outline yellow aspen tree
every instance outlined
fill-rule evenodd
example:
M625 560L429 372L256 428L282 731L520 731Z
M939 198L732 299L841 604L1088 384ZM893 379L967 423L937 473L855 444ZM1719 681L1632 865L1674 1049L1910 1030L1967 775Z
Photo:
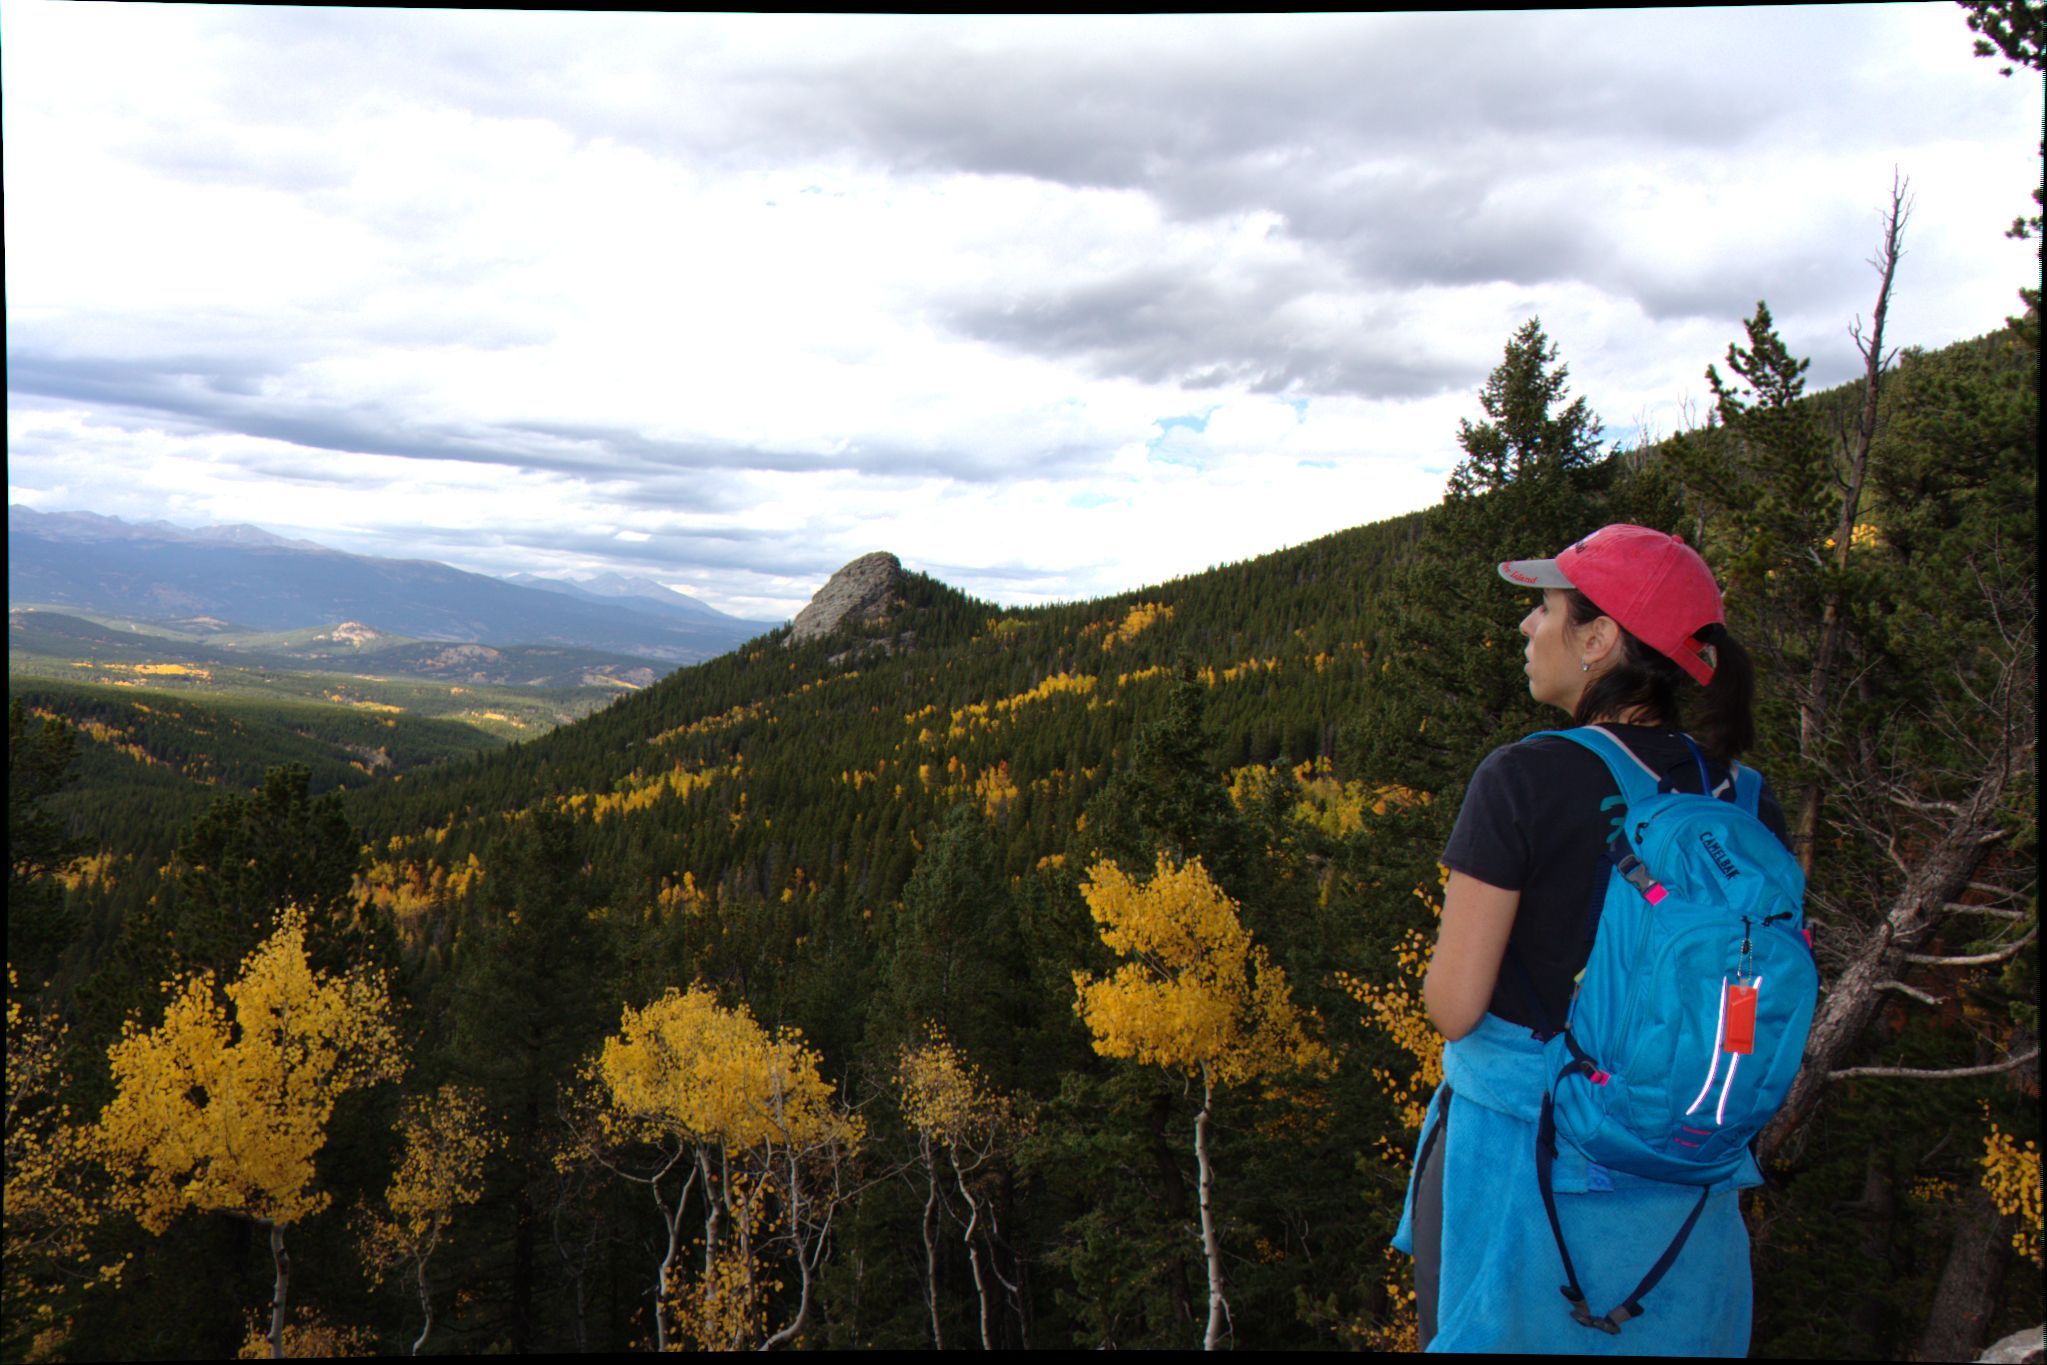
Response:
M978 1298L980 1335L984 1350L994 1350L988 1275L997 1279L1020 1311L1020 1287L1002 1276L994 1256L995 1212L976 1180L1003 1152L1033 1129L1030 1110L992 1089L936 1023L928 1023L924 1043L899 1048L895 1078L898 1099L907 1124L916 1136L927 1185L923 1230L926 1258L926 1296L935 1348L944 1349L937 1299L937 1216L942 1207L961 1225ZM967 1211L963 1217L953 1209L941 1183L941 1165L947 1167ZM990 1242L985 1270L976 1236L978 1230Z
M338 978L313 970L306 957L304 913L287 906L274 932L251 952L220 1002L211 973L201 973L172 984L172 1001L161 1026L143 1033L132 1019L109 1051L115 1095L100 1115L99 1134L111 1170L130 1174L126 1197L145 1228L159 1234L186 1208L247 1218L268 1231L275 1272L269 1340L273 1358L283 1356L289 1269L283 1230L327 1206L330 1196L314 1187L314 1163L339 1094L402 1075L403 1063L382 975L357 968Z
M1216 886L1197 858L1175 868L1161 854L1150 882L1138 883L1111 861L1095 863L1081 889L1104 945L1128 959L1105 980L1075 971L1076 1011L1093 1035L1096 1052L1175 1070L1201 1081L1203 1100L1194 1125L1202 1241L1207 1265L1209 1304L1203 1349L1218 1349L1228 1308L1223 1289L1221 1253L1213 1206L1213 1174L1207 1142L1216 1087L1295 1070L1333 1070L1334 1059L1316 1038L1320 1020L1294 1004L1285 976L1242 925L1236 904Z
M1985 1140L1985 1153L1979 1162L1985 1170L1980 1180L2000 1213L2015 1220L2012 1242L2014 1250L2038 1266L2043 1263L2042 1160L2037 1141L2027 1140L2022 1145L2013 1135L2005 1134L1994 1121Z
M693 1187L701 1186L705 1268L693 1295L685 1296L685 1324L717 1333L703 1344L735 1349L766 1328L754 1308L779 1282L766 1282L766 1260L778 1247L792 1256L799 1278L799 1301L787 1324L760 1343L766 1348L792 1341L807 1323L816 1272L827 1245L831 1219L844 1196L840 1178L864 1136L862 1120L842 1107L820 1073L820 1059L794 1029L763 1030L743 1005L726 1010L704 986L672 990L643 1009L624 1008L620 1032L608 1039L585 1075L603 1097L584 1144L585 1153L651 1188L669 1233L655 1292L656 1349L669 1349L668 1308L683 1219ZM638 1145L658 1153L651 1171L634 1172L615 1155ZM672 1204L660 1193L660 1180L680 1167L690 1170Z
M411 1345L411 1355L419 1354L433 1326L433 1308L427 1265L456 1209L477 1202L483 1191L483 1162L502 1142L502 1136L489 1128L483 1094L474 1088L443 1084L436 1092L410 1101L398 1125L405 1151L384 1199L386 1210L366 1209L359 1225L359 1241L375 1285L388 1271L402 1265L411 1267L424 1316L422 1331Z
M1430 914L1429 928L1409 927L1395 952L1396 974L1390 982L1364 982L1347 973L1337 972L1338 983L1369 1012L1363 1021L1382 1032L1410 1058L1408 1075L1398 1076L1381 1066L1372 1068L1373 1079L1395 1103L1406 1131L1418 1134L1423 1125L1429 1100L1443 1079L1443 1038L1428 1017L1421 992L1436 939L1435 925L1441 914L1441 892L1447 882L1448 869L1439 864L1436 887L1417 886L1412 893ZM1393 1313L1385 1324L1357 1323L1351 1332L1368 1349L1378 1351L1418 1351L1419 1320L1412 1280L1412 1260L1388 1248L1387 1290ZM1382 1135L1376 1139L1382 1160L1397 1166L1408 1163L1410 1145Z
M379 1354L374 1332L365 1327L334 1325L317 1313L300 1308L282 1330L282 1351L285 1356L295 1358L339 1358L375 1356ZM269 1330L258 1313L249 1316L246 1338L236 1357L241 1360L259 1360L272 1356Z
M15 995L18 985L10 965L6 1014L6 1079L4 1221L4 1292L7 1308L6 1342L10 1356L47 1357L68 1334L68 1322L59 1320L54 1297L67 1285L91 1287L117 1278L123 1262L99 1268L91 1267L87 1241L100 1220L100 1203L90 1195L86 1182L97 1157L93 1128L72 1123L68 1109L57 1099L68 1083L61 1063L66 1029L51 1015L25 1009Z

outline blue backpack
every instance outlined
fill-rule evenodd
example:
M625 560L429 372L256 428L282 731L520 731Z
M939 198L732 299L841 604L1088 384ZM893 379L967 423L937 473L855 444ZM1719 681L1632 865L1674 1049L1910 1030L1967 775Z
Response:
M1643 1311L1640 1302L1674 1262L1713 1189L1733 1179L1751 1159L1752 1143L1783 1102L1800 1067L1817 996L1818 973L1801 915L1806 880L1798 863L1756 814L1763 780L1754 770L1733 764L1723 797L1674 790L1609 732L1594 726L1547 733L1588 747L1607 763L1626 805L1606 853L1611 868L1586 967L1578 979L1564 1028L1543 1043L1548 1083L1538 1128L1537 1179L1569 1283L1562 1289L1575 1321L1611 1333ZM1699 1199L1666 1251L1623 1304L1596 1318L1589 1312L1558 1222L1550 1175L1559 1137L1600 1167L1700 1189ZM1712 791L1703 755L1686 735L1704 793Z

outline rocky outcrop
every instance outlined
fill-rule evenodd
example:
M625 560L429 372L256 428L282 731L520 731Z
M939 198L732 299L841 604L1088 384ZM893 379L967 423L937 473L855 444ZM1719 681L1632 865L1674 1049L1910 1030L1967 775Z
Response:
M856 559L836 572L794 619L786 644L792 645L827 634L849 620L868 624L882 618L900 601L898 589L903 572L896 555L878 551Z
M344 621L334 627L331 631L315 637L322 640L332 640L349 644L357 647L382 638L382 633L362 623L351 621Z

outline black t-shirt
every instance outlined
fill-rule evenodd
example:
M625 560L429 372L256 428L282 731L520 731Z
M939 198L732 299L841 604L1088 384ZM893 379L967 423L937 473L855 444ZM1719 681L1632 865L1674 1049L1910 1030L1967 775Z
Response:
M1521 892L1514 925L1489 1006L1490 1012L1529 1029L1553 1030L1563 1026L1574 981L1588 960L1597 907L1605 895L1609 863L1604 850L1623 813L1615 781L1600 756L1572 741L1546 736L1496 748L1473 773L1442 861L1447 866L1495 887ZM1696 761L1679 731L1636 725L1605 724L1647 767L1669 777L1677 790L1700 791ZM1759 801L1758 816L1789 847L1783 811L1766 782ZM1717 795L1728 780L1728 766L1707 760L1708 777Z

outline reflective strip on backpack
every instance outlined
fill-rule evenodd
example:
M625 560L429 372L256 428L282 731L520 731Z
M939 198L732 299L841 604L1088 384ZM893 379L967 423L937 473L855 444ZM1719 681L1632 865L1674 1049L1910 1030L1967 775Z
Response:
M1719 987L1720 1005L1712 1047L1712 1059L1707 1077L1698 1095L1684 1113L1689 1116L1696 1112L1710 1090L1717 1075L1717 1066L1725 1036L1726 1014L1726 978L1723 974ZM1715 1115L1716 1125L1723 1123L1725 1107L1741 1054L1729 1052L1731 1058L1729 1071L1722 1088ZM1759 994L1764 978L1754 977L1754 988Z
M1724 1112L1730 1090L1742 1053L1729 1053L1731 1059L1728 1076L1723 1086L1718 1106L1716 1110L1716 1125L1724 1123ZM1754 988L1759 999L1760 988L1763 983L1763 978L1759 976L1754 979Z
M1723 974L1718 991L1720 1004L1719 1015L1711 1045L1712 1058L1708 1074L1700 1092L1690 1106L1684 1112L1686 1116L1693 1115L1709 1092L1717 1075L1718 1059L1725 1030L1726 978Z

